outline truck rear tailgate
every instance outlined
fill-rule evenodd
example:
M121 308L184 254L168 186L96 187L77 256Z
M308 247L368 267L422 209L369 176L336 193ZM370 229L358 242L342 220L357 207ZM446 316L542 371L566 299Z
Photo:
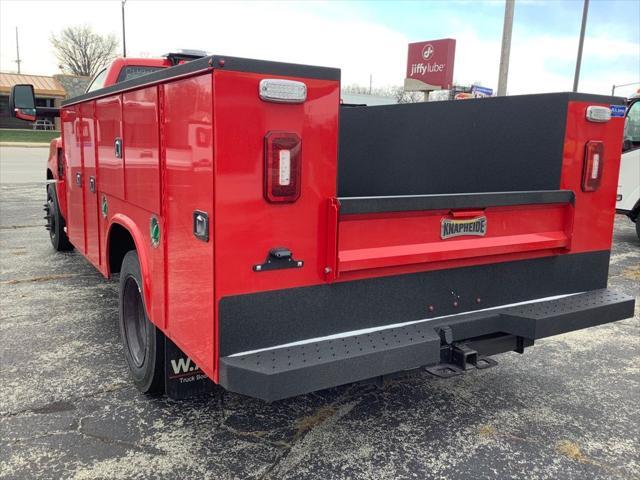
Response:
M514 192L387 197L338 198L338 248L335 269L336 275L351 271L468 258L545 250L559 253L570 248L575 198L573 192L565 190L550 191Z

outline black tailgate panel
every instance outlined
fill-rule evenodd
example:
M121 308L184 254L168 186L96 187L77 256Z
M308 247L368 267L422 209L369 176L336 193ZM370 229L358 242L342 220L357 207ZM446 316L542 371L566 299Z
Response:
M612 98L586 94L554 93L548 94L368 107L342 107L340 118L338 196L343 197L551 190L559 190L568 101L610 102Z

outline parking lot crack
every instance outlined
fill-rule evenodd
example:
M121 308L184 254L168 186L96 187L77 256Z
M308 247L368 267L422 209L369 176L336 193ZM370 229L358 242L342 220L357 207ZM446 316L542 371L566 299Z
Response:
M76 432L85 437L94 439L108 444L119 445L142 453L146 453L152 455L166 455L166 451L157 448L128 441L106 435L102 435L88 432L83 429L83 423L88 417L82 417L78 422Z
M348 390L344 395L330 404L322 406L310 415L299 418L295 421L296 432L290 446L279 455L276 458L273 463L259 478L261 480L267 480L273 478L280 478L289 469L285 467L277 475L273 475L301 446L307 437L314 431L329 427L350 412L358 404L357 400L344 403L349 394Z
M5 285L12 285L24 283L38 282L42 282L56 280L65 279L73 277L77 277L81 275L75 274L56 274L54 275L49 275L32 277L26 278L1 281L0 284Z
M128 387L127 383L113 385L104 389L83 395L62 400L56 400L47 404L37 406L33 406L23 409L10 412L0 412L0 418L7 418L24 415L29 415L35 413L42 413L42 411L52 408L63 403L66 404L73 404L79 401L96 397L106 393L110 393L118 391Z
M224 398L225 396L224 392L220 399L221 419L218 426L233 435L242 438L267 444L279 449L287 449L291 447L290 442L267 439L266 435L270 432L257 430L249 431L245 431L239 430L231 426L226 423L229 417L229 416L225 408Z
M45 224L32 224L28 225L8 225L0 226L0 230L10 230L14 229L33 228L41 228L45 227Z

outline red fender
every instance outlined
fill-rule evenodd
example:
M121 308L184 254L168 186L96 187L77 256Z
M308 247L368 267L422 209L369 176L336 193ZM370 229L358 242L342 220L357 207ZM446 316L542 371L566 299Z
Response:
M111 219L108 230L106 248L105 252L109 252L111 236L111 229L115 223L125 228L132 236L138 255L142 278L144 303L147 310L147 315L151 320L151 277L149 271L149 265L147 248L146 246L148 242L145 242L144 237L141 231L134 221L122 213L116 213ZM111 273L109 270L109 263L107 259L106 263L108 278L111 278ZM108 253L106 257L108 260Z
M67 219L67 206L66 183L64 178L60 179L58 173L58 155L60 151L64 156L63 146L61 137L58 137L51 140L49 147L49 153L47 163L47 169L51 171L54 180L56 185L56 190L60 212L63 218Z
M58 151L63 149L62 141L62 137L58 137L51 140L49 147L49 154L48 158L47 167L52 173L54 179L59 181L58 174L58 160L57 162Z

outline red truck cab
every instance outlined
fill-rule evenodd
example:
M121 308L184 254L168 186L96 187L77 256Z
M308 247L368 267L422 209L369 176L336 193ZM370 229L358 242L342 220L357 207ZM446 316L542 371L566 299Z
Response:
M106 67L101 70L93 79L89 85L85 93L91 92L109 86L144 75L166 68L174 65L169 58L156 59L148 58L116 58Z
M114 59L110 64L99 71L93 78L84 93L88 93L108 87L145 75L204 56L205 52L194 50L183 50L173 53L169 53L160 58L145 58L119 57ZM48 158L46 177L48 181L55 181L55 187L57 195L57 205L54 205L54 198L48 191L46 209L49 210L59 208L62 219L59 226L52 224L48 226L52 242L59 243L63 249L72 247L61 233L64 229L64 220L67 216L66 183L64 176L64 161L62 137L58 137L51 140ZM53 218L47 213L49 222Z
M146 393L207 389L214 382L229 390L271 401L337 385L422 368L439 377L493 365L492 354L523 351L538 339L633 316L634 299L606 289L624 119L617 116L621 99L596 95L561 93L371 107L341 107L339 69L213 55L195 59L94 90L64 102L61 109L62 141L52 166L47 218L55 249L74 247L107 278L119 274L119 319L127 363L137 388ZM11 110L26 116L35 108L25 86L16 86Z

